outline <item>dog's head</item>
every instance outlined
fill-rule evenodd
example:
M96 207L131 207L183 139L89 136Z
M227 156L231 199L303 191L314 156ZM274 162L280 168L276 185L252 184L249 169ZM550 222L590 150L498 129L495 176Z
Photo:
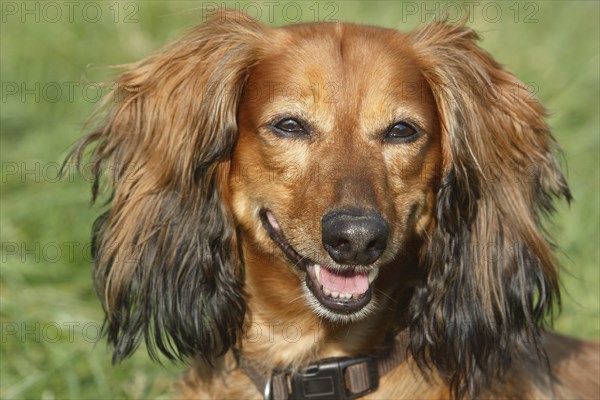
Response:
M273 303L273 308L294 306L328 321L347 324L390 309L411 322L411 354L424 369L434 366L447 376L456 393L473 392L506 368L524 336L535 342L543 315L558 292L555 260L539 226L540 213L552 211L552 196L570 195L553 155L555 144L543 119L544 111L523 86L474 43L477 35L465 27L434 23L413 34L357 25L311 24L271 29L233 13L224 13L158 53L132 66L121 76L102 125L77 148L80 158L88 144L97 142L91 155L96 170L95 197L101 175L108 169L113 205L97 222L94 230L95 284L107 315L106 329L118 360L132 353L144 337L152 356L158 350L170 357L200 356L210 361L237 342L247 304L261 287ZM411 295L406 305L393 297L400 288L409 288Z
M383 268L417 269L397 258L408 258L406 246L425 235L430 228L441 162L442 144L434 97L413 52L407 48L407 38L394 31L368 27L329 24L297 26L272 33L268 50L254 66L238 108L238 139L233 151L230 176L231 206L245 243L253 275L260 274L269 280L289 282L287 303L302 294L315 313L332 321L347 322L359 319L383 306L386 297L374 290L374 281Z

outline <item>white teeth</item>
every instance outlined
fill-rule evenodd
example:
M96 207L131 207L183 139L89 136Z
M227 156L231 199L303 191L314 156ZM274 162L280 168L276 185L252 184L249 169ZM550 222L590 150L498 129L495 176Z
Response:
M378 268L371 270L368 275L368 281L370 285L373 281L374 281L378 274L379 270Z
M321 266L315 263L313 267L314 268L314 272L316 279L320 286L322 293L326 296L336 299L338 298L344 300L349 300L353 298L356 299L362 297L363 294L354 294L342 292L333 291L329 289L321 284L321 276L320 274ZM374 280L377 275L378 270L374 270L369 273L368 278L370 284Z
M336 292L332 292L327 288L321 285L321 289L326 296L333 298L338 298L344 300L348 300L352 298L357 298L361 295L357 294L344 293Z

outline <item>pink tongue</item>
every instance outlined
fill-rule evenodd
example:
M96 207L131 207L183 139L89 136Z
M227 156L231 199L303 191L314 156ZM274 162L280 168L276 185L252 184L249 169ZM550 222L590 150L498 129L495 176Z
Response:
M361 294L366 292L368 288L368 277L367 273L347 273L343 274L328 270L328 269L321 265L320 272L320 276L321 284L330 291L333 292L356 294Z

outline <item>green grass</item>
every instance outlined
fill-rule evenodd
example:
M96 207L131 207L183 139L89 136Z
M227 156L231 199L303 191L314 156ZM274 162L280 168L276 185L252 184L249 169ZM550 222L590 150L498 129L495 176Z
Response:
M102 314L92 288L88 242L92 222L102 207L89 207L89 182L70 172L63 181L56 181L56 168L80 134L85 119L96 103L94 90L82 93L83 85L107 78L106 66L137 60L170 41L190 26L200 22L201 2L176 1L168 3L155 2L119 3L119 16L110 8L113 2L96 2L103 15L96 24L82 18L83 2L74 11L72 23L63 1L62 16L56 23L51 8L37 22L34 15L13 15L9 6L24 7L22 2L2 2L0 45L2 93L0 128L2 172L0 213L2 250L0 289L2 332L0 356L2 398L155 398L167 395L172 382L184 369L153 364L143 350L138 352L129 360L113 368L105 343L92 343ZM597 1L521 3L516 23L512 2L497 2L503 13L497 22L489 22L493 9L484 17L485 2L474 10L470 24L484 35L482 45L525 82L536 82L538 96L551 114L550 123L562 147L575 202L569 207L562 203L550 229L561 249L559 255L563 265L563 311L554 324L559 331L581 337L600 337L599 276L600 211L599 134L599 9ZM412 4L422 8L422 2L340 2L335 19L408 29L421 25L426 15L412 15ZM296 2L302 6L304 20L314 20L313 2ZM280 4L273 23L284 24ZM335 10L320 5L320 19ZM263 21L268 20L263 2L252 2L263 10ZM28 7L42 11L42 3L28 2ZM532 11L537 22L525 23L526 15ZM60 98L53 91L58 85L63 90ZM125 23L127 15L138 22ZM71 99L67 87L75 87ZM96 17L89 8L88 17Z

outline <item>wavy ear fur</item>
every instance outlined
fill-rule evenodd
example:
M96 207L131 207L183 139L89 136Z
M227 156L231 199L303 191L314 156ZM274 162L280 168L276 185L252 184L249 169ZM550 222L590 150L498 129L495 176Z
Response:
M552 198L563 196L570 200L569 190L553 155L556 144L544 120L545 112L522 84L475 44L478 37L471 29L437 22L412 35L421 69L434 94L442 127L442 145L444 153L443 178L437 194L436 224L421 259L427 279L417 290L411 308L413 318L411 350L421 368L435 367L448 379L454 397L475 396L495 379L499 379L526 344L533 346L542 361L546 357L538 342L544 315L551 310L553 299L559 299L556 261L540 223L540 217L553 211Z
M234 344L244 318L245 304L242 295L243 283L235 230L227 203L226 177L229 157L237 137L236 112L248 72L256 60L265 28L233 12L225 12L214 20L191 31L181 39L138 63L126 66L126 71L116 79L116 90L104 102L105 115L98 128L73 151L80 164L87 146L94 144L90 157L95 175L92 198L98 197L101 177L106 174L111 193L111 208L95 222L93 240L95 286L106 313L105 332L114 348L113 362L130 356L144 338L151 357L158 358L158 350L172 360L199 356L210 362Z

